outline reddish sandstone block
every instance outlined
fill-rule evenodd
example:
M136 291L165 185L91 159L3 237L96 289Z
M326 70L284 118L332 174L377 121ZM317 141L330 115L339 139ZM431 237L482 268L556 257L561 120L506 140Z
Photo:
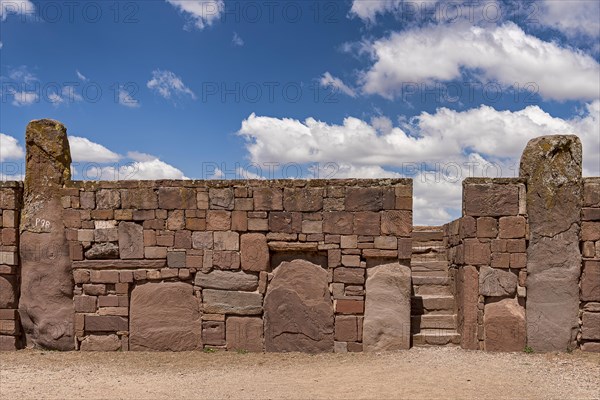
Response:
M145 247L144 252L145 258L150 259L165 259L167 256L167 248L165 247Z
M153 189L125 189L121 191L121 198L122 208L127 209L154 210L158 207L158 202L156 194Z
M477 237L486 238L496 238L498 234L498 228L497 219L490 217L481 217L477 219Z
M354 215L349 212L337 211L339 212L327 212L323 213L323 232L327 233L340 234L353 234L353 229Z
M490 243L482 243L475 239L464 239L464 260L465 264L472 265L489 265L491 257Z
M353 316L341 316L339 315L335 317L335 333L334 338L336 341L353 342L360 340L359 335L358 321L363 318Z
M18 337L14 336L6 336L2 335L1 337L0 335L0 351L16 351L18 348Z
M209 196L208 192L202 191L198 191L196 199L197 199L197 208L203 210L207 210L209 207Z
M202 231L206 230L207 226L207 222L206 219L202 218L186 218L185 222L186 224L186 229L193 231Z
M109 271L111 270L104 271L91 271L91 283L119 283L119 271Z
M354 233L360 235L370 235L377 236L381 234L380 227L380 214L376 212L371 212L368 211L364 212L356 212L354 215Z
M83 284L83 292L88 295L93 296L105 295L107 291L106 290L106 285L104 284Z
M272 211L276 211L283 210L283 193L282 189L278 188L254 188L253 193L254 209L257 210Z
M526 240L524 239L510 239L506 241L506 251L510 253L525 253L526 251Z
M406 237L410 237L412 229L412 211L396 210L389 211L381 211L381 233L384 235L392 235Z
M228 317L226 321L226 344L228 350L245 350L251 352L259 352L263 351L263 322L261 318L249 317Z
M581 279L581 301L600 301L600 261L585 260L584 263L583 273Z
M192 235L190 231L184 230L180 230L175 232L174 241L174 247L178 249L191 249L192 247Z
M95 192L81 192L80 195L80 208L85 209L94 209L96 205L95 204Z
M195 209L197 205L196 197L196 193L194 189L181 187L166 187L164 188L159 188L158 193L158 199L159 207L166 210L181 209Z
M491 266L494 268L508 268L510 267L510 263L511 255L508 253L498 253L494 252L493 254L492 252Z
M333 281L348 284L352 284L363 285L365 281L365 269L361 268L349 268L339 267L334 269L333 276ZM347 257L346 255L342 257Z
M335 312L338 314L362 314L364 310L364 302L365 301L361 300L336 299L335 302Z
M463 198L465 214L472 216L497 216L518 215L519 211L519 189L517 185L483 184L469 184L467 183L463 185Z
M74 306L75 312L88 313L96 313L96 296L74 296Z
M248 230L251 231L268 231L268 219L264 218L251 218L249 219L248 220Z
M499 231L499 237L507 239L516 238L524 238L526 233L526 221L524 217L520 216L513 216L509 217L504 217L500 218L499 223L500 228Z
M243 232L248 230L248 223L247 212L245 211L233 211L232 214L232 230L237 231Z
M167 229L175 231L180 230L185 228L185 215L183 210L173 210L169 211L166 223Z
M461 238L473 238L477 236L476 219L470 216L465 216L459 219L459 234Z
M209 188L209 205L210 209L219 210L234 210L234 193L232 188Z
M167 264L169 268L173 268L177 269L186 268L186 254L185 252L177 251L178 252L173 251L167 253Z
M600 222L582 222L581 229L581 241L595 241L600 240Z
M584 312L582 316L582 328L581 332L582 334L582 338L588 340L600 340L600 313Z
M527 266L527 254L525 253L511 253L510 256L510 267L513 268L517 269L526 268Z
M115 190L102 189L96 192L96 205L98 209L115 209L120 208L120 195L119 191Z
M292 213L288 212L270 212L269 215L269 229L271 232L292 233Z
M345 209L348 211L378 211L382 209L383 203L383 194L381 188L348 187L346 191L345 204Z
M240 256L239 252L233 251L213 251L212 256L212 262L213 266L217 268L227 270L234 270L240 268Z
M222 210L209 210L207 213L206 223L207 230L220 231L226 231L231 229L231 212Z
M220 346L225 345L225 323L217 321L202 321L202 343L205 345L211 345Z
M86 270L73 269L73 276L75 284L79 284L88 283L90 282L90 271Z
M582 211L582 220L587 221L600 221L600 208L583 208Z
M89 315L85 315L85 330L89 332L108 332L127 331L129 327L128 324L127 318L116 316L107 316Z
M250 271L266 271L269 266L269 251L266 236L259 233L249 233L241 236L241 266L243 270Z
M284 188L284 209L287 211L310 212L314 212L322 210L323 204L323 188Z

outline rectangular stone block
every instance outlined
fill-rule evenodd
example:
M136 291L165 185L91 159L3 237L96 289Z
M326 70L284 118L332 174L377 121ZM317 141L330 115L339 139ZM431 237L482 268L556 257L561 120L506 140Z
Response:
M337 341L352 342L360 341L358 324L360 319L362 318L354 316L343 316L339 315L335 317L335 332L334 339Z
M380 235L381 231L380 226L380 214L376 212L371 212L367 211L365 212L356 212L354 215L354 233L358 235L369 235L376 236Z
M91 283L119 283L119 271L91 271Z
M127 331L129 327L127 318L116 316L107 316L89 315L85 315L85 330L89 332L106 332Z
M202 343L205 345L211 345L220 346L225 345L225 323L217 321L202 321Z
M278 211L283 210L283 190L279 188L253 188L253 194L254 208L255 210L272 211Z
M285 188L283 197L284 207L284 211L311 212L321 211L323 207L323 198L324 192L322 188Z
M378 211L382 209L383 203L383 194L381 188L350 187L346 189L345 208L348 211Z
M258 293L220 290L205 289L202 291L203 307L204 313L219 314L252 315L257 315L262 313L262 296Z
M464 260L465 264L472 265L489 265L491 260L490 243L482 243L476 239L464 239Z
M141 225L131 222L125 222L123 221L119 223L118 232L119 251L121 259L139 259L144 258L144 239L143 228Z
M239 235L237 232L227 231L219 231L214 233L214 250L226 250L235 251L239 250L239 243L240 245Z
M261 318L249 317L228 317L226 321L226 341L228 350L243 350L251 352L262 352L264 347L263 342L263 322Z
M588 221L582 222L581 229L581 240L586 241L595 241L600 240L600 222L593 222Z
M333 278L334 282L338 282L348 284L356 284L360 285L364 284L365 280L365 269L361 268L349 268L339 267L334 269L333 274Z
M582 329L581 331L582 335L582 339L591 340L600 340L600 313L584 312L582 318Z
M234 210L234 193L232 188L209 188L209 208L215 210Z
M138 189L127 189L121 190L121 198L122 208L127 209L154 210L158 207L158 203L157 196L153 189L147 189L142 188Z
M474 184L465 182L463 185L463 201L465 214L471 216L503 216L518 215L519 211L519 189L517 185L506 185L489 183L481 184Z
M181 209L196 209L197 205L196 192L194 189L181 187L166 187L158 189L158 199L159 207L166 210Z
M600 301L600 261L593 261L585 260L583 263L583 273L581 279L581 301Z
M526 221L524 217L520 216L512 216L510 217L504 217L500 218L499 223L499 237L505 239L524 238L526 234Z
M207 212L206 223L206 229L214 231L226 231L231 229L231 212L223 210L210 210Z
M364 301L360 300L338 299L334 301L335 307L335 312L338 314L362 314L364 310Z

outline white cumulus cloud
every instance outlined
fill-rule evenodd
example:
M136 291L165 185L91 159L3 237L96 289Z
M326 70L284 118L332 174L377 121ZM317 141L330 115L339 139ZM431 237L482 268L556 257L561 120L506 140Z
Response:
M126 107L131 108L139 108L140 104L138 100L132 97L132 95L127 88L121 86L120 88L119 86L118 98L119 104Z
M496 81L507 86L519 83L523 86L530 81L539 87L539 94L546 99L561 100L595 100L600 92L600 65L594 58L580 51L560 46L553 42L547 42L526 33L511 21L499 26L486 29L463 23L430 26L392 33L388 37L364 44L363 49L372 55L373 65L361 75L362 90L368 94L377 94L389 98L396 97L407 83L448 82L462 78L464 70L472 71L482 81Z
M563 32L566 36L571 37L579 35L584 35L593 38L598 38L600 35L600 2L595 0L572 0L566 1L544 0L539 3L539 9L535 16L541 23L549 27L555 28Z
M121 157L104 146L97 143L93 142L86 138L74 136L69 136L69 144L73 161L80 162L91 162L106 163L119 161Z
M165 99L169 99L176 97L188 96L193 99L197 99L195 93L185 85L180 77L170 71L154 70L152 73L152 79L147 82L147 87L156 92Z
M23 149L20 145L17 139L4 133L0 133L0 163L10 159L18 159L23 158L25 154Z
M355 90L348 86L339 78L332 76L329 72L325 72L319 81L321 86L325 88L332 88L334 91L343 93L351 97L357 97L357 94Z
M469 176L508 177L517 176L520 156L528 140L534 137L552 134L574 134L579 136L584 146L584 176L600 176L600 100L587 104L580 115L567 119L553 117L538 106L530 106L518 111L500 111L485 105L462 112L441 108L432 114L424 112L410 122L396 126L381 116L369 122L351 117L346 118L341 125L330 124L309 118L303 121L286 118L275 118L251 115L243 122L238 134L247 140L246 147L251 161L257 163L275 162L324 165L335 162L338 168L334 177L381 177L410 176L415 179L415 220L419 223L441 223L449 221L447 216L460 214L461 181Z
M224 9L224 0L165 0L170 4L177 8L181 12L189 18L191 23L198 29L203 29L208 26L212 25L213 22L219 19Z
M0 0L0 20L3 21L10 15L14 14L17 15L27 15L33 13L35 10L35 6L31 1L27 0Z

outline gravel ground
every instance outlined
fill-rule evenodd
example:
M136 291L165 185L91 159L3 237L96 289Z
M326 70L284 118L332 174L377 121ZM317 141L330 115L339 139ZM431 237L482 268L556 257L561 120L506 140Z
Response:
M429 348L414 348L408 351L369 354L365 353L312 355L293 353L284 354L190 353L101 353L24 351L0 354L0 399L183 399L187 398L206 399L437 399L600 399L600 355L577 352L569 354L489 353L463 350L456 348L433 347Z

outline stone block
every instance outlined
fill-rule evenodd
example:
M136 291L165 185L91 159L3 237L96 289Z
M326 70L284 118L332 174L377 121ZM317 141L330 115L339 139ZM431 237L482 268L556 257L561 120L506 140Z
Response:
M121 342L118 336L114 334L109 335L89 335L81 342L80 347L80 351L97 351L101 352L116 351L121 350Z
M412 229L412 211L399 210L381 211L381 233L384 235L392 235L404 237L410 237Z
M477 237L486 238L496 238L498 234L498 223L496 219L491 217L481 217L477 219Z
M526 234L526 221L524 217L520 216L513 216L509 217L504 217L500 218L499 223L499 237L505 239L513 239L524 238Z
M348 211L378 211L382 209L383 203L383 194L381 188L350 187L346 189L345 208Z
M158 203L157 196L153 189L125 189L121 191L121 204L122 208L127 209L152 210L158 208Z
M120 191L116 190L101 189L96 192L96 207L99 209L116 209L120 208Z
M369 235L376 236L380 235L381 231L380 226L380 213L375 212L364 211L366 212L358 212L354 213L354 233L358 235Z
M600 261L585 260L583 264L584 264L583 273L581 279L581 301L600 301Z
M16 276L0 276L0 308L4 309L17 307L18 301L18 292L17 281Z
M186 268L186 253L184 252L179 251L177 252L173 251L167 253L167 264L169 268L179 269L184 268Z
M479 184L463 183L463 198L465 214L471 216L501 216L518 215L519 211L519 189L517 185L486 184Z
M335 316L335 334L334 338L336 341L349 342L355 342L361 340L359 336L359 321L362 322L360 318L355 316Z
M263 309L262 304L262 297L259 293L206 289L202 291L203 305L204 313L244 315L256 315L261 314Z
M209 206L211 210L234 210L234 193L232 188L209 188L209 199L210 201Z
M243 350L251 352L263 352L263 322L261 318L249 317L236 317L232 316L227 318L226 323L226 344L228 350Z
M595 241L600 240L600 222L595 222L583 221L581 227L581 240L586 241Z
M254 210L271 211L278 211L283 210L283 193L282 189L278 188L254 188L253 192Z
M354 216L351 212L337 211L331 212L323 212L323 233L342 234L347 235L353 233L353 228Z
M505 296L515 296L517 285L517 276L513 272L491 268L487 266L483 266L480 268L479 281L479 293L484 296L492 296L496 297Z
M202 321L202 343L205 345L210 345L221 346L225 345L225 323L218 321Z
M206 229L210 231L226 231L231 229L231 212L223 210L210 210L207 212L206 223Z
M227 231L219 231L214 233L214 250L226 250L235 251L239 250L240 242L239 235L237 232Z
M264 234L256 233L249 233L241 236L241 266L243 270L252 271L266 271L269 267L269 250L266 237Z
M213 232L192 232L192 248L197 249L201 249L205 250L209 249L213 249L214 241Z
M187 209L196 209L197 206L196 193L194 189L182 187L164 187L158 189L158 202L161 209L169 210L180 209L178 210Z
M503 299L501 301L485 305L484 317L484 346L486 351L522 352L525 347L527 338L526 334L525 309L519 305L515 299Z
M283 202L285 211L314 212L322 210L323 206L323 197L324 193L322 188L284 188Z
M360 285L364 284L365 280L365 269L361 268L349 268L339 267L334 269L333 274L333 278L334 282L339 282L347 284L356 284Z
M90 332L109 332L126 331L129 329L129 325L127 319L123 317L115 316L85 315L85 331Z
M464 260L465 264L474 265L489 265L491 260L490 243L483 243L476 239L464 239Z
M197 272L195 279L195 285L202 288L226 290L247 291L255 291L258 287L258 277L255 275L245 273L241 271L237 272L214 270L208 273Z
M119 253L121 259L139 259L144 258L144 243L143 228L141 225L131 222L123 221L119 223L118 231Z

